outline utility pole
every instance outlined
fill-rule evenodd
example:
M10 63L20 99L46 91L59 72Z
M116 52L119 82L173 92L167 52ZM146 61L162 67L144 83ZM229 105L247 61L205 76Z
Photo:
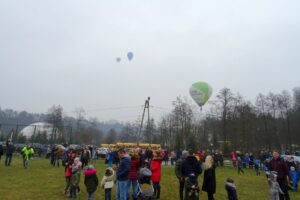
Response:
M142 118L140 126L138 135L137 140L137 146L139 146L140 139L143 125L144 118L146 109L147 109L148 113L148 119L147 121L148 125L146 126L149 126L150 118L149 106L150 98L149 96L145 101L144 107L143 111Z

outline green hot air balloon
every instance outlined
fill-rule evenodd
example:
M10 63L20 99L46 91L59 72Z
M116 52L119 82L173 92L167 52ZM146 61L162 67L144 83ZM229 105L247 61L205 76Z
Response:
M192 85L189 91L191 96L196 103L201 107L207 102L210 97L212 93L212 89L210 85L205 82L197 82L193 84Z

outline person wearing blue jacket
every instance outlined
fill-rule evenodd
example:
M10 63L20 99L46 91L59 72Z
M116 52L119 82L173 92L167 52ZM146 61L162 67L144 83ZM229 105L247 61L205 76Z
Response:
M108 163L108 167L112 167L114 158L114 153L111 149L108 153L108 158L107 156Z
M295 191L297 191L298 183L298 174L296 170L295 171L295 167L291 166L293 167L290 167L290 175L292 183L292 187L293 191L297 192Z
M124 149L119 149L118 151L118 155L120 159L120 163L117 170L117 200L126 200L127 198L127 186L129 178L129 174L131 166L131 160L130 158L126 153Z
M225 186L225 188L227 192L228 200L238 200L237 194L236 187L234 183L234 180L231 178L227 178Z

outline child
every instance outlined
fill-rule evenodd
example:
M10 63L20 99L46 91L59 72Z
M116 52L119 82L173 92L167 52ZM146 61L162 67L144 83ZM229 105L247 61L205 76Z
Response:
M294 192L297 192L298 182L298 173L295 169L295 167L291 166L290 169L290 175L292 183L292 188Z
M270 187L270 194L271 198L269 199L274 200L279 200L279 193L282 194L284 194L279 185L277 181L277 172L275 171L270 171L272 172L267 172L266 174L268 178L268 182Z
M230 178L227 178L225 186L226 192L227 190L228 200L238 200L237 196L236 187L234 183L234 180Z
M152 173L152 175L151 179L153 183L154 190L154 194L156 197L156 199L160 199L160 185L161 173L161 169L162 159L160 151L159 150L154 153L154 155L153 160L152 160L150 169Z
M240 156L238 156L237 159L238 164L237 165L238 169L238 173L239 175L241 171L244 175L244 172L242 168L243 168L243 164L242 160Z
M85 177L84 179L84 183L86 187L88 195L87 198L89 200L94 200L95 198L95 192L97 188L98 184L98 178L96 174L96 170L94 169L93 165L88 165L90 166L87 166L85 171L84 172Z
M260 171L259 167L260 165L260 161L257 159L255 159L254 162L254 166L256 173L257 176L260 176Z
M72 154L73 153L69 153L68 156L68 157L65 163L65 179L66 181L65 192L64 192L66 196L69 193L70 194L69 190L71 186L72 169L72 166L74 159L73 160L71 156Z
M71 183L70 194L70 198L76 198L77 194L77 192L79 192L80 188L79 190L80 175L80 171L82 166L82 164L79 160L79 157L77 157L74 159L74 163L72 165L72 170ZM78 191L76 191L77 189Z
M105 172L105 174L102 179L101 184L101 188L102 186L105 190L105 200L111 200L111 191L113 187L114 183L114 177L115 173L113 169L110 167L108 167Z

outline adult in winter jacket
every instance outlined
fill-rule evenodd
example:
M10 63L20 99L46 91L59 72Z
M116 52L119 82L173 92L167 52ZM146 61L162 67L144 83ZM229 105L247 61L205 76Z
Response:
M189 177L192 173L197 179L202 172L201 166L201 162L197 160L197 158L193 155L193 151L191 150L189 150L186 158L183 162L182 167L182 175L185 177Z
M202 188L203 191L207 192L208 198L208 200L214 200L213 194L216 192L216 181L215 170L215 166L213 162L213 159L211 155L209 155L205 158L205 162L202 164L202 168L204 171L204 176Z
M124 149L119 149L118 151L118 155L120 159L120 163L117 170L117 200L126 200L127 198L127 186L129 178L129 174L131 166L131 160L130 158L126 153Z
M6 143L6 153L5 166L10 166L11 164L13 152L15 151L15 148L11 140L12 139L8 139L8 141Z
M276 171L277 173L277 182L278 182L280 187L284 194L279 194L280 198L280 200L289 199L288 188L287 178L289 175L289 170L286 163L283 159L280 158L280 155L278 151L273 151L272 155L273 157L269 164L269 170L272 171Z
M183 196L184 186L185 181L184 177L182 173L182 166L183 162L186 158L188 154L188 152L187 151L183 151L182 154L181 158L178 159L175 164L175 174L178 179L179 183L179 192L180 200L183 200Z
M188 155L184 161L183 160L181 172L185 179L185 186L188 184L189 186L192 181L194 186L198 187L198 182L197 180L199 175L202 173L201 164L194 155L192 150L188 150ZM185 193L184 197L185 199L189 199L190 188L189 187L185 187ZM192 180L189 180L190 179Z
M127 198L131 199L130 198L130 188L132 184L133 191L133 195L132 193L133 200L135 200L137 199L138 185L138 173L140 166L140 161L137 149L133 149L131 153L130 152L131 162L131 167L129 173L129 178L127 190Z
M97 190L98 182L98 178L96 174L97 173L93 166L91 165L89 165L84 172L85 177L84 179L84 183L86 187L87 191L87 199L90 200L94 200L95 198L95 191Z
M21 152L23 159L23 166L25 169L28 168L29 163L30 155L34 153L33 147L32 149L28 144L27 146L23 147L23 150L22 148Z
M2 144L0 144L0 161L1 159L1 158L3 154L4 153Z
M154 154L153 160L152 160L150 169L152 173L151 179L153 183L154 190L154 194L156 197L156 199L159 199L160 197L160 187L161 173L161 169L162 159L161 153L160 151L156 151Z

